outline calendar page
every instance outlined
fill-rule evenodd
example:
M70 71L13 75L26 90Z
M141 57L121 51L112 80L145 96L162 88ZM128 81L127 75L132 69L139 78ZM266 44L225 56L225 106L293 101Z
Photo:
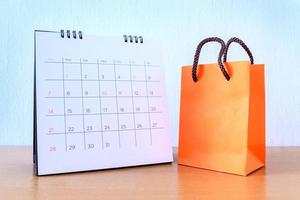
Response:
M37 175L42 175L133 166L170 162L173 161L171 144L168 126L165 88L164 83L164 74L162 68L162 53L158 43L144 38L142 42L129 41L125 42L123 37L103 37L84 35L80 39L78 36L62 37L60 32L35 31L35 132L34 142L35 148L34 153Z

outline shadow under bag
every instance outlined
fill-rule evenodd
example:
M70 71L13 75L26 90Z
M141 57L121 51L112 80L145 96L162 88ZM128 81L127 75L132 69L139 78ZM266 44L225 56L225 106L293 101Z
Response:
M264 64L254 64L252 53L242 40L235 38L231 38L226 45L222 39L214 37L203 40L198 46L195 55L193 66L186 66L182 67L181 91L179 141L179 151L178 160L179 164L241 175L246 175L265 165L265 97L264 74ZM199 56L203 45L209 42L217 42L221 44L221 48L218 58L218 63L210 64L202 64L198 65ZM228 49L232 41L241 45L249 55L250 61L246 61L226 62Z

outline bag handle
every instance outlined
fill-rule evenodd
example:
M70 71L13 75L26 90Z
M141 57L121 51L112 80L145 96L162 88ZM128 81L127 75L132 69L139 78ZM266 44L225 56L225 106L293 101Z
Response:
M240 39L236 37L231 37L233 38L229 39L227 43L224 51L223 62L226 62L227 60L227 56L229 47L232 42L235 42L239 44L247 53L250 59L250 63L253 64L254 64L254 59L252 54L250 50L246 44Z
M209 42L217 42L221 44L221 48L219 52L218 61L219 66L223 74L227 81L231 80L230 79L230 77L224 66L222 62L222 57L226 48L225 42L220 38L216 37L210 37L203 40L198 44L194 57L194 59L192 71L192 77L194 82L196 82L198 81L197 76L197 68L200 54L201 50L204 45L205 44Z

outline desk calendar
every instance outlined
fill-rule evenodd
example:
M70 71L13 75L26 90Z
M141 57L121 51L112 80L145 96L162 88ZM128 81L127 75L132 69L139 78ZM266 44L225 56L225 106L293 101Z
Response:
M62 31L58 32L42 31L35 31L35 60L34 115L34 160L37 175L43 175L103 169L171 162L173 161L170 137L168 127L166 98L162 65L162 55L158 42L135 36L107 37L102 37L86 35L81 32Z

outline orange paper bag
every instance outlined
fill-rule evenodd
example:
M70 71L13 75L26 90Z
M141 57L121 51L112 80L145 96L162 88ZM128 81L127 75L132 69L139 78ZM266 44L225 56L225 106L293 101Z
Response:
M264 79L264 64L253 64L253 57L248 47L239 38L231 38L226 45L222 39L218 38L207 38L198 45L195 55L193 66L186 66L182 67L180 116L178 164L180 164L246 176L255 170L265 165L265 102ZM218 59L218 63L214 64L202 64L198 65L199 56L202 46L208 42L217 42L221 44L221 48ZM226 62L228 48L232 42L236 42L244 48L250 57L250 62L246 61Z

